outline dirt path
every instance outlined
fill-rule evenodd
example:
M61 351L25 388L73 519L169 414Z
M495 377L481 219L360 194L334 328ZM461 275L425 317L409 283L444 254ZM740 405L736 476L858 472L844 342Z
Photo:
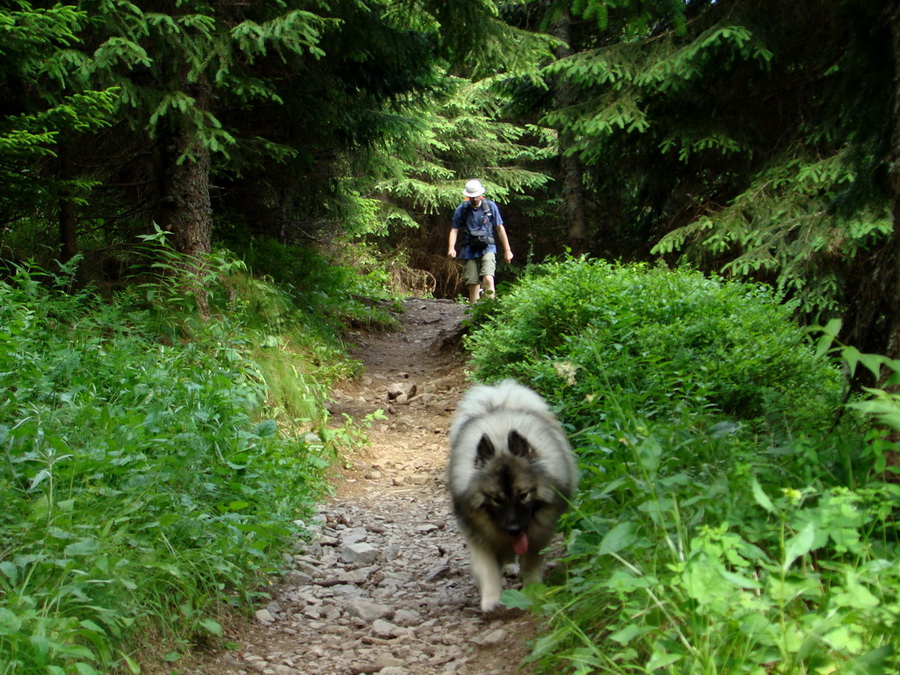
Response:
M256 612L257 624L238 636L228 635L238 646L227 653L209 657L190 671L203 674L340 675L374 673L385 675L482 675L523 672L517 667L528 652L523 642L534 635L534 622L525 614L507 609L487 619L477 611L477 592L468 571L467 553L453 520L443 478L447 435L457 401L467 385L459 352L452 347L465 307L446 301L411 299L406 302L401 331L389 334L356 334L355 356L365 364L365 375L335 391L331 411L340 419L345 413L360 421L379 408L388 412L387 419L374 422L369 434L370 446L352 458L337 485L336 496L320 507L314 542L299 548L268 606Z

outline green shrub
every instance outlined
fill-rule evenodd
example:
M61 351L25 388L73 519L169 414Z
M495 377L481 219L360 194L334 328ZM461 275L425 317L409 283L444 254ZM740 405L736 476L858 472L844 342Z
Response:
M507 605L532 609L550 618L554 627L536 641L533 656L539 672L606 673L659 672L687 674L842 673L890 673L900 665L895 651L896 609L900 600L900 548L895 515L900 505L900 487L880 483L854 490L838 487L774 487L775 472L768 473L770 488L763 488L746 462L694 463L695 456L712 457L723 439L698 434L690 438L678 427L655 426L635 432L621 431L614 445L595 435L576 512L571 515L566 585L562 588L533 587L504 594ZM721 457L751 457L752 445L733 438ZM709 448L684 448L685 442Z
M272 279L281 291L289 296L294 317L317 335L327 340L341 334L349 326L393 326L392 317L371 299L391 300L388 274L376 268L366 274L357 267L336 263L314 249L282 244L270 239L260 238L247 243L240 253L255 277Z
M795 417L825 421L837 409L843 387L839 373L826 360L816 356L803 331L791 321L791 309L763 287L706 278L700 273L642 266L616 266L600 261L569 260L539 267L498 300L492 314L466 340L479 379L492 380L509 376L530 383L545 394L557 397L568 415L578 414L579 421L592 418L613 392L648 417L666 413L679 406L697 410L711 408L746 422L764 421L770 426Z
M897 672L898 660L893 648L900 591L900 539L896 522L900 488L871 480L868 469L885 470L884 434L870 433L856 414L837 419L843 385L838 369L815 350L791 318L791 310L765 288L710 279L693 272L570 260L537 267L496 301L478 306L468 339L478 379L518 378L545 393L569 428L582 471L578 494L564 522L568 543L564 585L505 592L504 602L546 615L551 628L536 640L532 657L538 672L722 674ZM889 424L898 420L896 399L875 391L876 399L858 407ZM855 354L867 366L893 365Z
M226 318L192 324L190 341L170 331L159 332L159 317L120 301L105 303L89 293L68 294L68 279L22 269L9 283L0 282L0 565L0 672L110 672L116 667L137 668L128 655L144 627L177 643L222 633L216 618L221 606L251 599L263 576L277 569L295 526L320 491L333 451L317 438L303 433L326 419L321 412L306 421L306 429L281 429L263 413L269 391L249 355L258 337Z

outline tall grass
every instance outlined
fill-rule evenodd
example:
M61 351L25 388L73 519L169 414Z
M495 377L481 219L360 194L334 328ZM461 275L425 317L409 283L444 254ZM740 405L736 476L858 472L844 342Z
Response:
M897 609L900 605L900 547L897 528L900 486L878 480L888 440L851 409L839 417L844 387L839 371L791 320L789 307L764 288L709 279L689 272L571 260L534 269L495 303L484 305L468 340L477 374L485 380L514 375L551 398L571 433L583 473L579 494L566 520L569 553L559 585L506 592L504 602L548 616L551 628L535 642L532 658L540 672L735 674L896 672Z
M24 266L0 284L0 533L0 672L90 673L140 669L135 653L145 635L159 635L174 657L189 644L222 634L220 611L252 601L263 578L277 570L284 549L300 531L301 519L324 487L323 476L334 456L322 400L329 379L352 367L335 339L298 344L304 317L283 304L288 318L276 323L259 319L236 288L241 266L232 263L211 268L212 309L227 307L208 322L197 321L189 300L165 277L135 285L111 303L88 291L72 292L71 269L55 274ZM279 290L259 283L257 293L275 298ZM314 362L324 354L330 363L319 372ZM173 267L164 257L161 272Z

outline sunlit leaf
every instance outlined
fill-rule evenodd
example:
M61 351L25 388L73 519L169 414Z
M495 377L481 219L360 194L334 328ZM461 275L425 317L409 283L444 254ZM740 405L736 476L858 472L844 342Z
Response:
M807 554L812 548L815 541L815 523L811 520L799 533L786 542L785 549L785 556L783 564L783 571L787 571L796 559Z
M756 503L769 513L774 514L778 512L770 499L765 493L755 476L751 478L751 489Z

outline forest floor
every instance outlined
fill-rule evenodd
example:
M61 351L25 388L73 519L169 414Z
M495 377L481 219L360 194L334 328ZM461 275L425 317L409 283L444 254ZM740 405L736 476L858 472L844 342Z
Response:
M412 298L405 301L399 330L386 333L356 332L353 355L365 365L364 375L340 385L333 393L329 408L338 421L347 415L364 425L369 418L368 445L345 459L334 485L334 496L321 504L311 525L313 540L299 542L283 576L271 591L271 601L256 612L254 622L226 627L227 651L194 655L188 670L171 671L211 675L353 675L373 673L384 675L483 675L531 672L521 665L538 627L535 620L519 610L502 609L487 617L479 612L476 586L468 570L468 553L453 519L444 479L448 433L457 401L469 384L458 343L466 306L448 301ZM378 409L386 412L386 419L370 419Z

